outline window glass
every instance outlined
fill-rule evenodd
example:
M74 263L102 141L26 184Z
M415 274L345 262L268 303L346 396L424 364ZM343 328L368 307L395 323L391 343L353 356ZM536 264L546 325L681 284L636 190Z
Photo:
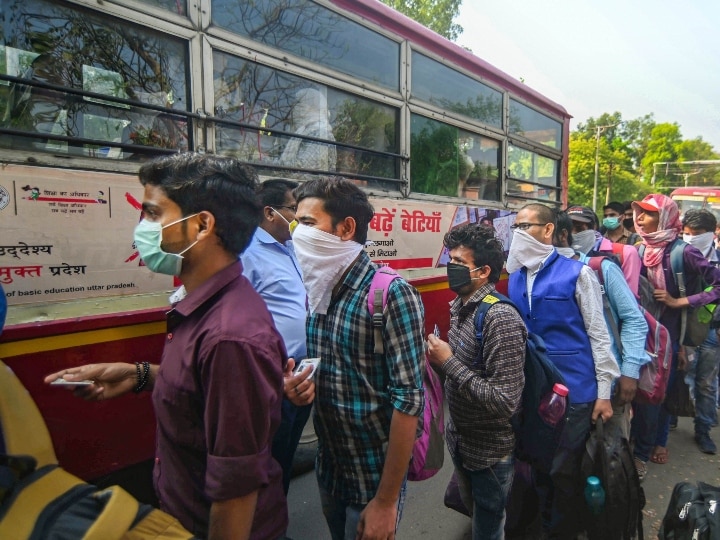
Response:
M187 0L142 0L143 3L149 5L165 9L174 13L181 15L187 15Z
M121 143L185 151L189 146L187 121L184 116L145 108L142 103L181 111L188 109L189 101L186 85L187 45L184 41L69 6L41 0L12 0L4 4L1 14L3 40L0 46L0 70L3 74L83 92L136 101L138 105L114 102L97 97L6 81L0 85L0 126L42 136L0 136L0 146L33 149L110 158L130 158L135 152L112 145ZM77 143L72 138L96 139L98 144ZM53 135L72 139L53 139Z
M400 51L399 44L309 0L258 0L253 2L233 0L212 0L212 20L213 24L257 41L297 55L317 63L376 84L395 90L399 90L399 75Z
M215 116L222 121L216 123L216 145L218 153L235 156L267 166L277 165L311 171L340 172L392 179L399 179L399 158L384 153L398 154L398 109L352 95L318 83L220 52L216 50L213 55L215 106ZM288 133L275 133L267 130L275 130ZM353 148L340 145L334 143L343 143Z
M412 95L442 108L456 112L498 128L502 127L502 94L495 90L475 80L417 52L413 51L412 56Z
M499 184L500 143L495 140L485 137L418 115L412 115L411 154L411 189L416 192L439 195L500 201Z
M559 201L559 161L539 155L533 152L511 145L508 148L508 195L526 198L541 199L555 201Z
M510 101L510 133L520 135L540 144L559 149L561 147L562 127L561 123L546 116L512 99Z

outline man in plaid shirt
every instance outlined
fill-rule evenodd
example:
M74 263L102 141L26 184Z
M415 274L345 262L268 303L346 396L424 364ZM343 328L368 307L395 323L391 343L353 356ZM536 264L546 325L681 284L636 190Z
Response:
M470 487L473 501L473 540L494 540L504 538L505 509L513 479L514 465L513 453L515 440L510 420L520 404L524 382L523 372L527 334L525 325L517 310L511 304L497 302L494 285L499 279L504 262L503 246L495 237L493 228L478 224L467 224L452 230L445 235L444 242L450 258L447 268L449 287L459 295L450 305L451 320L447 343L432 334L427 340L430 364L445 375L445 395L449 406L450 418L447 428L447 443L462 485ZM493 304L482 321L482 346L476 338L475 315L482 302Z
M315 376L316 392L314 423L318 438L317 474L323 509L333 540L354 539L394 538L402 509L406 475L424 401L421 365L424 355L424 312L419 293L404 280L396 279L389 285L383 331L384 355L374 355L372 319L368 307L368 294L372 278L377 268L363 251L369 223L375 213L365 194L352 182L342 179L319 179L302 184L296 191L298 225L293 232L293 245L304 276L310 310L307 325L308 357L321 357Z

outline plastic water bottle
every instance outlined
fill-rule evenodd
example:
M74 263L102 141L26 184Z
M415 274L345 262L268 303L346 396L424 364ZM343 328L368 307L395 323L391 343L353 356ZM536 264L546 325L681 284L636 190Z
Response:
M538 408L538 412L542 419L549 425L554 426L566 415L568 388L559 383L553 385L553 390L543 397Z
M589 476L586 481L586 484L584 492L586 502L590 510L594 515L598 515L603 511L605 502L605 492L598 477L594 476Z

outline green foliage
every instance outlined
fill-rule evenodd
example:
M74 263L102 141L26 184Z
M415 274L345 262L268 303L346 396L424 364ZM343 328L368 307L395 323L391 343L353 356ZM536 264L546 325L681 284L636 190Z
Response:
M453 19L458 16L460 7L462 0L380 0L384 3L439 34L451 40L456 40L463 31L463 27L453 22Z
M411 146L413 155L412 168L412 190L416 192L439 195L457 196L459 175L470 171L459 171L458 146L458 130L454 127L429 120L422 121L414 119L411 140Z
M679 125L675 123L655 123L652 113L633 120L624 121L620 112L605 113L597 118L590 118L587 122L578 124L577 130L570 134L569 177L569 201L573 204L592 206L593 190L595 179L595 160L597 151L598 175L597 205L599 210L606 201L636 200L651 192L666 192L691 177L690 185L720 185L720 164L714 168L683 166L683 162L720 159L718 153L700 137L683 141ZM658 166L661 162L668 166Z

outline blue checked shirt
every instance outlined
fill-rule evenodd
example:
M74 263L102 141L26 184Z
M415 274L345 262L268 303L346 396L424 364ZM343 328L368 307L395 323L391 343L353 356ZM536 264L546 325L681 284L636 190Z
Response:
M367 301L371 281L377 267L362 251L346 275L332 299L326 315L313 314L308 317L307 328L308 357L321 357L316 375L315 427L319 440L317 466L318 480L334 498L353 504L366 504L374 497L380 482L389 440L391 418L395 410L414 416L421 416L424 408L424 391L422 377L425 351L423 307L419 293L404 280L395 280L389 287L383 329L384 357L378 358L374 355L373 329Z
M622 375L635 379L639 378L640 368L651 359L645 348L648 327L644 317L638 307L637 300L629 287L620 267L612 261L606 259L601 262L601 271L603 272L604 290L609 302L611 314L619 331L622 348L622 357L620 356L616 341L616 337L608 324L612 352L618 363ZM588 265L588 255L580 254L579 260ZM605 319L609 315L604 311Z

